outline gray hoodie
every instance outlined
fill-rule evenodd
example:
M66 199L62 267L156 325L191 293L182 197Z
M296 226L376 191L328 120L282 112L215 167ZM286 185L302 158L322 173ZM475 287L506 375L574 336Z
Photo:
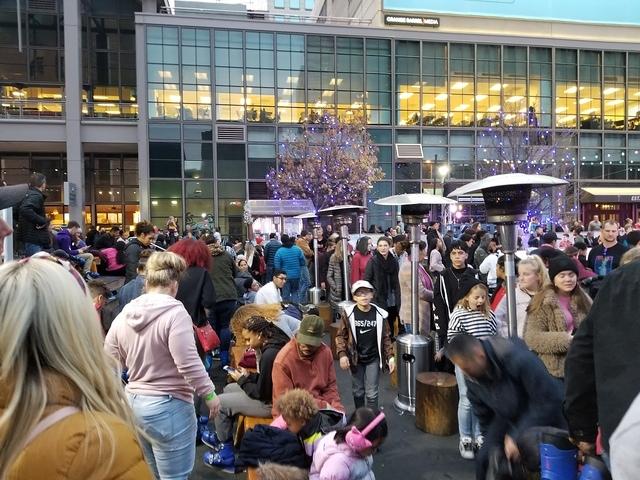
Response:
M131 301L115 319L105 339L105 351L120 362L122 366L128 368L129 380L127 392L145 395L171 395L192 404L194 391L200 396L204 396L214 391L214 387L197 353L192 321L182 303L169 295L156 293L147 293Z

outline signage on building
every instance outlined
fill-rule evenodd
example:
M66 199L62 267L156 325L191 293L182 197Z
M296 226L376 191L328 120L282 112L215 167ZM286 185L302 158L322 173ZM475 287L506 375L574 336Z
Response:
M392 25L397 25L416 26L436 28L440 26L440 19L437 17L408 15L385 14L384 19L385 24Z

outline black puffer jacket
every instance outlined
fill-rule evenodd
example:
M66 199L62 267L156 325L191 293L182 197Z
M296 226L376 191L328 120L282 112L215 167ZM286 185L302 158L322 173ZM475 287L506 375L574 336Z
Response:
M309 464L303 448L297 436L287 430L283 430L278 428L265 425L259 425L245 433L240 448L236 457L236 466L244 467L251 466L259 466L259 464L267 461L280 464L296 466L300 468L308 468Z
M50 222L46 217L44 205L46 196L38 189L30 187L20 204L19 211L19 227L20 237L23 242L39 245L44 248L49 248L50 244L50 237L48 227Z
M565 386L566 392L565 411L573 438L582 441L595 442L598 425L601 429L604 446L607 450L609 440L631 404L640 391L640 350L638 346L640 339L640 323L638 319L638 299L640 295L640 262L631 262L607 275L588 315L580 325L571 343L565 362Z

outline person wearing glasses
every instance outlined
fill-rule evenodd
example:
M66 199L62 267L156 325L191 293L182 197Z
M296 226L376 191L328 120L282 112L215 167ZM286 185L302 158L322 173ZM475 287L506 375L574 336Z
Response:
M273 274L272 281L266 284L259 289L255 297L255 304L278 304L282 303L282 297L281 292L287 280L287 276L285 270L276 269Z

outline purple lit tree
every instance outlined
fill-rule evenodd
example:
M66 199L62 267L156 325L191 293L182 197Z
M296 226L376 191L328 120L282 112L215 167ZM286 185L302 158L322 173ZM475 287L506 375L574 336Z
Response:
M349 121L344 121L324 112L315 123L303 123L302 132L290 141L279 144L278 167L269 171L266 176L267 185L272 199L311 199L317 210L341 204L362 204L364 195L373 184L382 179L384 175L377 162L377 150L366 129L366 121L362 112L354 111Z
M511 113L501 112L491 126L480 132L478 142L477 177L479 179L495 175L509 173L542 174L569 181L569 185L542 189L533 192L529 207L530 216L543 217L554 222L560 219L566 220L577 215L577 193L573 179L576 173L576 159L575 132L539 127L534 111L531 106L528 112Z

